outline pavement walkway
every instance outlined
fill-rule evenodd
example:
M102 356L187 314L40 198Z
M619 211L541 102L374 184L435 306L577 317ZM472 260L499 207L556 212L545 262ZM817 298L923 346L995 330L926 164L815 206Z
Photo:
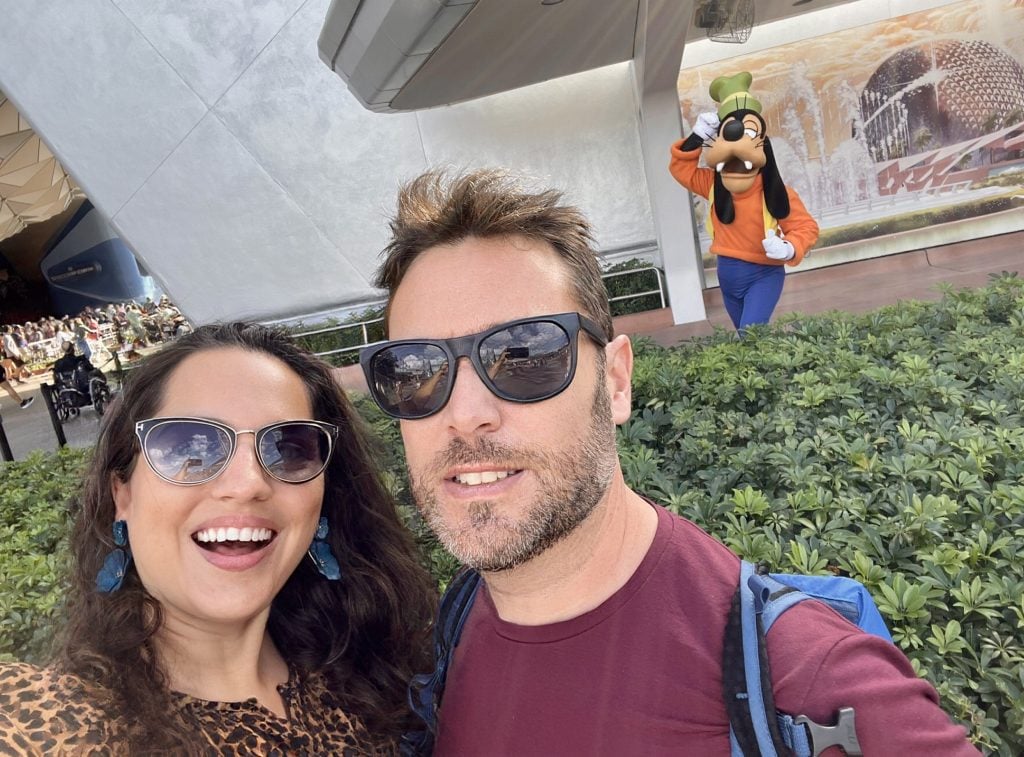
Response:
M27 409L20 409L17 403L0 389L0 419L15 461L24 460L33 450L55 451L58 447L57 437L40 389L42 382L52 383L52 378L48 375L35 377L22 384L13 384L15 390L24 398L33 397L35 401ZM99 426L99 417L91 407L82 408L78 418L70 419L62 425L68 445L76 447L92 446L97 438Z

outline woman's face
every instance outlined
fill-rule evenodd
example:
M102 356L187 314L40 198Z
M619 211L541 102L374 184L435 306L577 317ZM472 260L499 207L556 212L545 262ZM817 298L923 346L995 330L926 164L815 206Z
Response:
M268 611L271 602L306 553L316 530L324 492L324 474L300 485L280 482L262 469L256 455L253 434L239 434L235 454L216 478L203 484L188 486L171 483L157 476L140 453L128 481L112 483L117 517L126 521L135 567L146 589L163 606L166 628L245 623ZM181 361L166 381L163 400L153 417L186 416L220 421L238 431L257 429L280 420L315 419L304 383L286 364L266 354L230 347L202 350ZM208 538L224 528L229 540L209 542ZM238 529L237 539L231 539L231 528Z

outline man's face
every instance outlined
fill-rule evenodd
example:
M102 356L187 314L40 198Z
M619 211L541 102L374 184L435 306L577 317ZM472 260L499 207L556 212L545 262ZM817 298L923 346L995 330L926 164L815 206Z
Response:
M505 401L490 393L466 358L458 361L457 376L448 404L432 417L401 422L413 493L420 510L443 544L462 561L485 571L505 570L528 561L571 532L601 502L617 466L613 421L603 367L603 349L581 333L576 376L563 393L538 403L523 404ZM549 246L519 238L468 239L454 245L428 249L413 262L394 296L389 313L389 336L393 339L458 337L519 318L578 311L565 266Z

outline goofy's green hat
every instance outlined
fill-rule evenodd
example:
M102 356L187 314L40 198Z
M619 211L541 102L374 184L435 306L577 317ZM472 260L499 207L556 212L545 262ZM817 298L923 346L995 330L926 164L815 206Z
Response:
M749 93L749 88L752 82L752 74L744 71L729 77L721 76L714 79L709 88L710 97L719 105L717 113L719 119L724 119L726 115L737 110L745 109L760 113L763 105Z

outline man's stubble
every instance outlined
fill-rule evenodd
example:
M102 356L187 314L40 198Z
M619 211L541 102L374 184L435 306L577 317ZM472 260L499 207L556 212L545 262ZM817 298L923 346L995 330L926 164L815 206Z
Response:
M537 474L539 491L530 506L515 518L501 515L495 502L480 500L467 505L468 525L460 527L446 521L440 511L434 490L418 481L410 470L411 489L422 516L444 546L463 563L481 571L502 571L521 565L539 555L574 531L595 509L607 492L614 472L616 455L615 434L609 398L603 381L599 381L592 403L591 421L584 435L569 450L544 452L496 443L484 437L471 442L456 437L435 459L424 479L438 482L441 472L455 466L481 462L518 469L527 469ZM603 376L603 360L599 360L599 376Z

